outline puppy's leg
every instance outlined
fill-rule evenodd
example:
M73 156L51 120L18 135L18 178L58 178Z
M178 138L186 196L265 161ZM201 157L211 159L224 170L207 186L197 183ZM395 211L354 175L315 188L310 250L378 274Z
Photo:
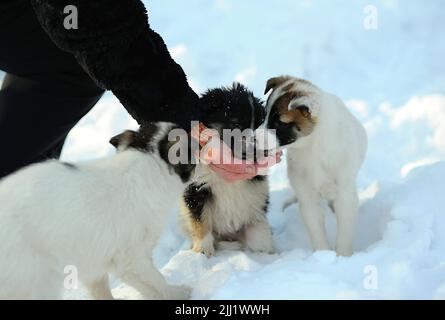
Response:
M107 274L100 278L95 281L88 283L85 284L89 292L91 297L96 300L113 300L114 298L111 293L111 291L109 285L109 279Z
M310 235L311 241L312 246L315 251L322 250L331 250L327 237L325 227L324 214L324 210L321 204L321 200L319 196L314 193L307 193L303 195L298 195L300 212L307 227Z
M209 219L205 217L201 217L201 219L197 219L191 218L193 246L192 250L196 252L202 253L209 257L213 255L215 251L214 244L214 236L213 236L210 224Z
M188 186L185 191L181 200L181 214L184 216L188 226L189 232L192 238L193 244L192 251L204 253L205 255L210 256L214 254L214 238L212 232L210 217L211 217L208 207L211 203L213 197L211 188L210 188L205 184L196 182Z
M255 252L259 252L274 253L274 246L272 237L272 233L269 225L265 217L263 219L250 225L246 227L245 232L245 246L249 249Z
M347 187L349 188L340 189L338 196L333 202L333 206L337 221L337 229L336 250L339 255L346 256L351 256L353 253L355 232L357 219L358 205L358 195L355 187Z
M122 276L123 281L136 289L147 299L170 299L174 300L178 299L188 299L190 296L190 289L183 286L179 286L169 285L161 273L157 269L150 258L141 259L139 256L132 261Z

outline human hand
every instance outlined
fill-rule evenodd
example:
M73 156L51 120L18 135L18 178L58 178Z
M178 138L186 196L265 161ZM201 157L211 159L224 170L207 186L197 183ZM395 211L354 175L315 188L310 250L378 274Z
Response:
M255 163L248 160L242 160L234 157L230 148L224 142L219 139L218 133L214 130L208 129L201 123L193 128L192 129L191 136L198 141L202 148L198 155L199 159L205 163L225 180L229 182L248 180L259 175L267 175L268 169L281 161L282 152L278 151L273 155L260 159Z

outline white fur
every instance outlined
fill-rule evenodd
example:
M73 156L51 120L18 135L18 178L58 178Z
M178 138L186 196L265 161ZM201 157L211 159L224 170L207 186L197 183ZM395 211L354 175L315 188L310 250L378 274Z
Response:
M113 157L79 165L73 169L54 160L30 166L0 181L0 299L59 299L63 291L65 266L72 265L77 268L80 281L88 287L94 298L103 299L112 298L108 283L108 272L115 272L123 281L139 290L145 297L160 298L186 298L187 289L168 285L152 262L152 250L164 228L168 209L173 200L179 197L184 187L177 175L170 172L166 163L155 153L145 153L133 150L126 150Z
M288 108L306 105L317 122L311 134L298 138L296 142L287 146L288 177L298 200L300 211L310 234L313 250L327 250L331 248L327 240L324 222L324 210L321 202L325 199L333 209L337 218L337 231L336 250L338 254L348 256L353 254L354 238L358 207L358 198L356 184L356 178L365 156L367 147L367 139L365 129L351 113L339 98L322 90L307 82L292 78L281 85L273 91L268 101L268 111L283 93L282 88L292 83L294 90L305 92L309 95L292 100Z

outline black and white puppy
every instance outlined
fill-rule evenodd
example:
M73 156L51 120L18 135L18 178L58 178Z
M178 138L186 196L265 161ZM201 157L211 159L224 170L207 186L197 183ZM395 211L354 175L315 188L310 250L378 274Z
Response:
M152 251L164 229L168 210L172 203L171 199L179 198L192 174L194 165L171 165L167 156L171 143L166 136L174 126L168 123L148 124L138 132L128 131L112 139L112 143L122 151L113 157L85 163L72 165L53 160L29 166L0 181L0 299L60 299L64 287L65 267L74 267L79 280L87 287L95 299L112 299L108 281L108 273L113 272L123 281L138 290L147 298L183 299L188 297L188 289L167 284L161 273L155 267L152 260Z
M257 176L250 180L230 183L226 181L204 164L199 164L196 169L197 173L192 182L186 189L182 198L182 215L186 232L192 240L194 251L203 253L209 256L213 254L216 248L246 248L253 251L266 252L274 252L271 230L266 217L268 206L268 187L267 176ZM223 130L235 130L239 132L249 129L255 130L263 121L265 116L265 109L262 103L246 88L240 84L234 84L232 87L213 89L205 93L200 100L204 112L202 121L208 128L216 130L220 137L224 138L226 144L232 146L232 152L242 158L250 158L245 144L241 144L243 150L234 150L236 143L232 137L223 134Z

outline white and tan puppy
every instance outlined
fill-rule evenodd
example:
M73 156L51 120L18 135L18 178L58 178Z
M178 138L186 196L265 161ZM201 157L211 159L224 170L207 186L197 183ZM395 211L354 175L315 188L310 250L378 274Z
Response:
M264 127L275 130L275 138L280 147L287 146L288 177L294 190L301 214L307 226L311 238L311 242L314 250L327 250L331 248L327 238L325 229L323 200L327 203L336 215L337 223L337 229L336 250L339 255L350 256L353 252L358 206L358 197L356 183L356 178L365 156L367 147L367 136L364 128L360 123L350 112L342 101L337 97L324 91L307 81L289 76L283 76L269 79L266 88L266 93L273 90L268 99L267 106L267 115Z
M137 289L146 298L182 299L188 297L188 289L167 284L163 277L153 264L152 251L163 230L167 217L167 211L184 190L185 183L191 175L194 166L173 166L166 160L169 144L166 136L171 124L149 125L137 132L128 131L112 139L112 143L122 151L113 157L77 165L71 165L53 160L29 166L0 181L0 299L60 299L64 286L65 268L72 265L76 268L79 281L86 285L95 299L113 299L108 283L108 273L113 272L123 281Z

